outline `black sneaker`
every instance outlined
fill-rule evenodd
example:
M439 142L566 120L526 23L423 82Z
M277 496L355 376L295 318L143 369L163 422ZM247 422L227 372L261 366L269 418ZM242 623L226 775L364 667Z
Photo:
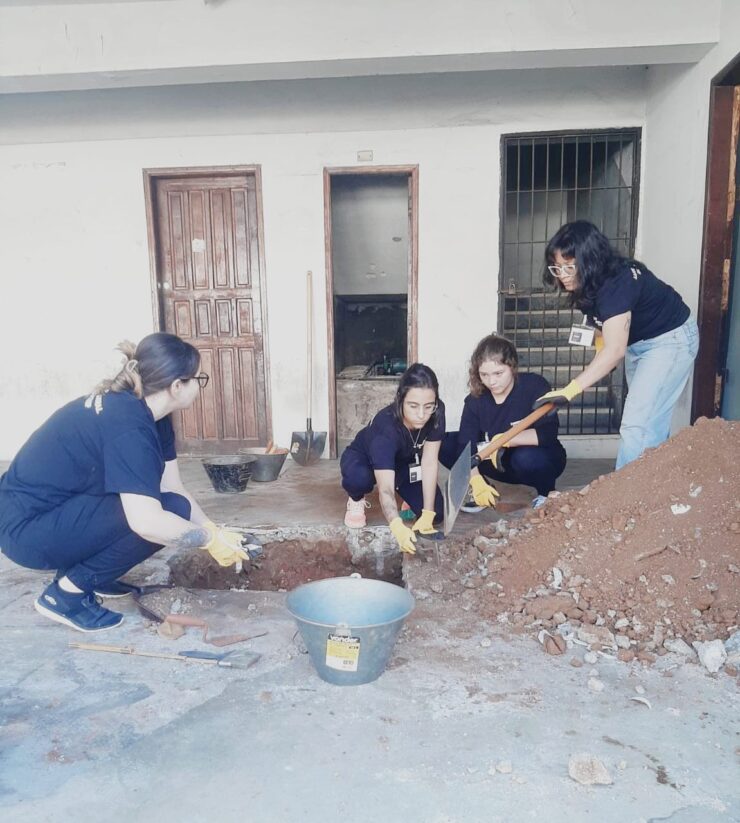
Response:
M34 604L35 609L41 614L57 622L83 632L97 632L113 628L123 623L123 615L106 609L99 604L94 594L90 593L70 593L63 591L56 581L48 586Z
M141 594L142 590L140 587L120 581L113 581L113 582L102 584L94 589L94 594L99 597L106 598L121 598L136 594Z

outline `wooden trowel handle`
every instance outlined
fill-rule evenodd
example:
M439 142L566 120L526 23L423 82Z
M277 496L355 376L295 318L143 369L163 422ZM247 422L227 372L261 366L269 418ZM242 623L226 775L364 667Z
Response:
M482 449L477 454L473 455L472 462L473 466L477 466L481 462L486 459L495 451L507 443L519 433L529 428L537 421L555 408L555 403L547 403L532 412L523 419L512 425L510 429L504 433L497 436L496 442L488 445Z

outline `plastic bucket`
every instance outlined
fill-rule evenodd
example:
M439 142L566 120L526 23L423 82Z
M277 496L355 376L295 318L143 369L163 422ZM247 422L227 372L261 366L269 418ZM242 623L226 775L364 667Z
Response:
M286 603L288 610L295 619L313 665L321 679L336 685L358 685L371 682L378 678L384 671L404 621L414 608L415 602L410 593L401 587L383 581L367 579L354 575L350 577L331 578L301 585L289 593Z
M216 492L223 493L237 493L245 491L250 477L252 465L256 457L248 455L231 455L225 456L206 458L202 461L205 470Z
M251 480L258 482L270 482L277 479L288 455L288 449L282 449L275 453L271 454L266 454L263 448L258 447L239 450L239 454L246 455L251 455L255 457L255 461L252 465Z

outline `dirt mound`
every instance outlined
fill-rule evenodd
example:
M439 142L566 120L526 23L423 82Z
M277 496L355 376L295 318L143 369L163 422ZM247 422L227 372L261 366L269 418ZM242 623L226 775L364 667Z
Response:
M520 521L500 522L486 527L470 542L446 541L439 564L413 564L407 574L411 588L448 601L462 600L461 607L510 625L550 629L565 623L591 647L618 649L621 659L661 650L665 640L680 637L687 641L725 638L737 628L740 608L740 423L703 419L618 472L601 477L580 491L553 493L544 507L529 513Z

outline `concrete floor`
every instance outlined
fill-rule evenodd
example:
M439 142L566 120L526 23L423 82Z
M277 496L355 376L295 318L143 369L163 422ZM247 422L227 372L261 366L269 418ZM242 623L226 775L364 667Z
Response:
M173 654L191 648L209 649L192 628L180 640L161 639L127 601L114 601L127 620L114 631L90 638L37 616L31 605L50 575L19 569L0 557L0 607L4 654L0 680L0 819L7 821L139 820L280 823L308 822L513 823L520 821L627 823L740 821L740 697L735 680L725 674L710 676L699 666L668 654L650 669L601 657L595 666L572 667L570 660L584 655L578 646L559 659L546 656L534 638L510 636L501 628L421 601L406 623L387 670L376 682L360 687L333 687L317 678L278 592L201 591L192 593L192 612L208 618L214 634L269 632L243 646L263 655L251 670L230 670L202 664L71 649L68 642L91 642ZM184 477L214 519L254 526L341 524L344 503L334 462L305 469L288 463L285 476L273 484L251 484L243 495L215 497L197 461L184 461ZM568 758L584 751L600 758L611 775L611 786L581 786L568 776ZM589 461L569 467L576 487L605 469ZM606 688L596 693L587 685L595 670ZM460 516L478 525L480 515Z
M244 493L236 494L221 494L214 491L199 458L180 458L181 474L186 485L216 522L255 528L305 527L333 525L342 526L347 499L341 485L338 461L322 460L311 466L303 467L288 458L277 481L265 483L249 482ZM456 524L456 532L479 527L501 513L528 506L536 492L527 487L498 484L501 496L498 512L482 512L474 515L461 513ZM558 483L558 489L564 490L582 487L598 476L613 470L614 461L610 459L575 459L569 461ZM378 503L377 491L368 496L371 506L367 513L368 526L386 525Z

